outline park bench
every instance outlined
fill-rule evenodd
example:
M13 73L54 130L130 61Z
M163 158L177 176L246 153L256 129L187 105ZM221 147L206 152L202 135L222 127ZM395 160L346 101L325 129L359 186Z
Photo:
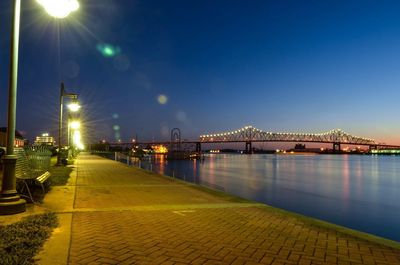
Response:
M34 202L32 194L29 186L36 185L40 185L44 194L45 192L45 185L50 176L50 172L48 172L50 165L51 153L50 151L40 147L30 147L25 150L22 148L15 148L14 152L17 157L16 168L17 188L19 192L22 196L28 197L33 202ZM28 195L24 195L25 188Z

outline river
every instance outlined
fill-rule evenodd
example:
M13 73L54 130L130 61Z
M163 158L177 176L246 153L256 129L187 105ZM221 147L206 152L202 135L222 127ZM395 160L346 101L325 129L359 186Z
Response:
M160 156L155 156L147 161L141 161L139 167L169 176L200 184L245 198L347 227L400 242L400 156L354 155L281 155L268 154L264 155L208 154L203 161L197 160L181 160L169 161ZM132 164L139 165L138 161L131 161Z

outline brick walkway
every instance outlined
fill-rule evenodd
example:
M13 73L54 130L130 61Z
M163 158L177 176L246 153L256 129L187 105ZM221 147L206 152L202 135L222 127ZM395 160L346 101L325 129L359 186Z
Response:
M400 264L400 250L387 247L346 234L338 232L334 229L317 225L311 221L287 214L269 207L212 192L165 177L162 177L95 156L81 155L77 163L77 183L73 213L69 264Z

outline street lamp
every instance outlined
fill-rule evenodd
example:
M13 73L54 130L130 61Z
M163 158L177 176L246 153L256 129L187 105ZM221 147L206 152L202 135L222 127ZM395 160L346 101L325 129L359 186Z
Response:
M0 196L0 215L14 214L26 211L26 201L20 198L16 190L16 182L15 169L17 157L14 153L14 147L16 123L16 110L17 88L18 60L19 33L20 23L20 18L21 0L12 0L12 8L11 27L9 72L8 89L9 93L8 98L7 134L7 149L3 159L4 168ZM46 11L52 10L57 6L59 11L61 9L68 10L67 15L71 12L79 8L79 3L75 0L37 0L41 5L45 7ZM63 16L57 16L60 18Z
M61 158L62 140L62 131L63 111L63 103L64 97L69 98L73 100L71 104L68 105L68 107L71 111L75 112L79 110L80 106L77 101L78 95L74 93L68 93L65 91L64 84L65 83L61 82L60 93L60 101L59 120L58 141L58 145L57 164L55 165L61 166L62 164Z
M80 123L78 120L72 119L71 118L69 114L68 123L68 129L67 142L67 146L71 147L71 130L72 132L79 129L81 124Z

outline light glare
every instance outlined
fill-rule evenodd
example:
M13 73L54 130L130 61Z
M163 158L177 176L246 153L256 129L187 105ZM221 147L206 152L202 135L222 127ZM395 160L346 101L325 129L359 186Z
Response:
M72 103L68 105L69 110L73 112L77 112L81 107L78 103L74 102L76 103Z
M76 0L37 0L38 3L43 6L47 13L52 16L56 18L63 18L67 17L70 13L79 9L79 2Z
M73 129L79 129L81 124L80 123L79 121L75 121L71 122L70 128L71 127Z

